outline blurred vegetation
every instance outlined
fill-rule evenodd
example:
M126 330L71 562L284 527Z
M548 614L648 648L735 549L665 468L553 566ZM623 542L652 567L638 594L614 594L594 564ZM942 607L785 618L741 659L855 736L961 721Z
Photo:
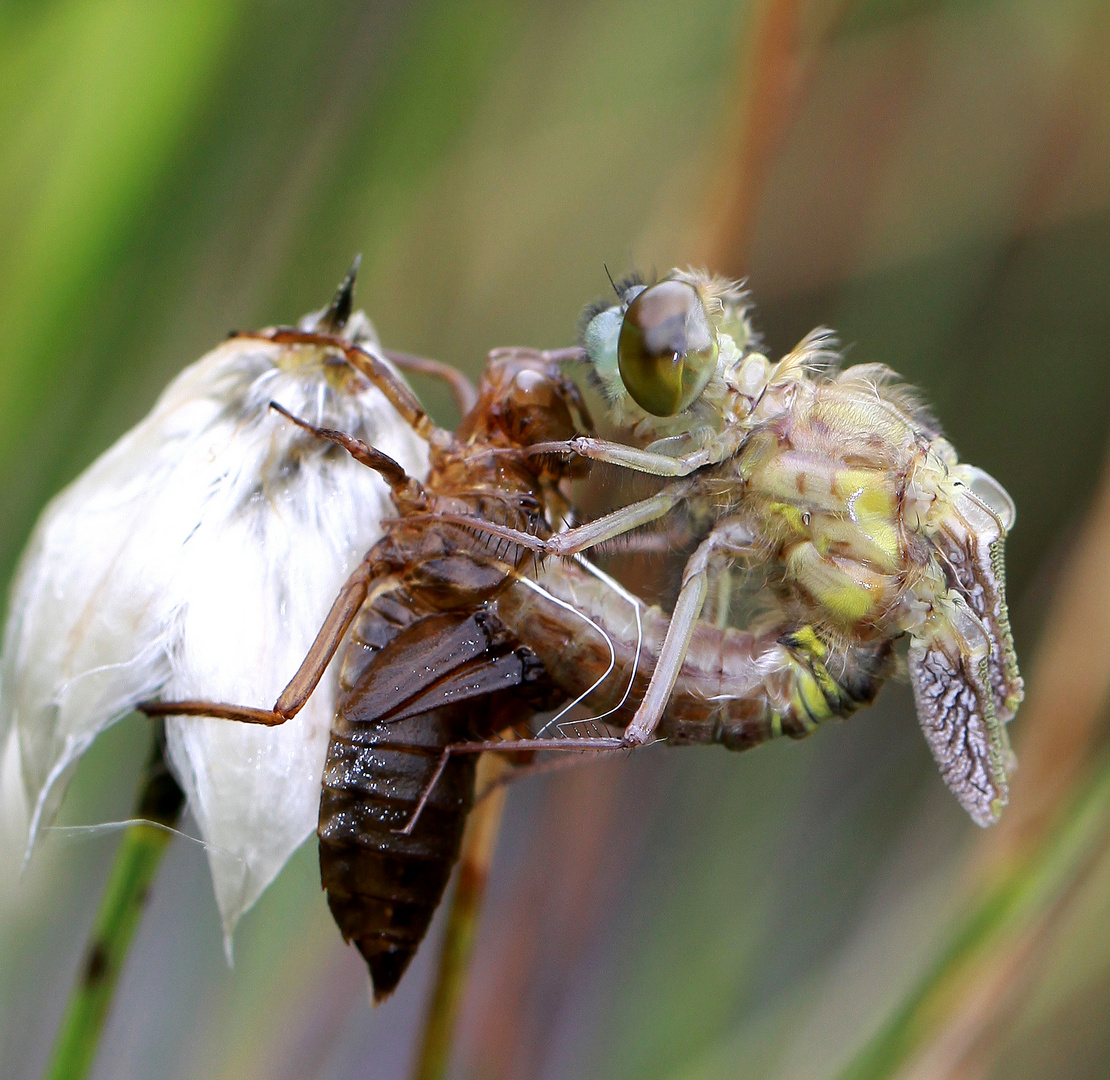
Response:
M887 688L877 707L810 740L735 757L722 751L655 752L512 790L454 1062L455 1075L493 1077L1103 1077L1110 1068L1110 858L1105 725L1110 697L1110 476L1105 465L1110 392L1110 9L1098 0L807 0L524 3L189 0L163 7L118 0L14 0L0 7L0 560L5 580L43 503L149 408L162 384L231 330L290 320L325 301L356 250L364 255L359 297L389 344L477 369L495 344L568 344L580 306L607 288L604 271L701 263L749 278L769 347L777 355L816 323L836 327L852 361L885 360L926 391L961 454L1001 479L1020 508L1009 550L1016 633L1030 694L1013 727L1021 766L1003 825L979 835L936 778L904 685ZM234 970L226 968L203 852L182 840L172 846L122 981L95 1077L404 1077L428 988L429 948L392 1001L371 1011L362 961L340 943L319 891L314 844L306 845L239 929ZM0 879L0 1072L17 1079L41 1074L116 841L48 835L21 879ZM71 824L126 817L147 750L146 726L132 717L102 738L82 763L62 815ZM453 415L438 387L419 385L442 420Z

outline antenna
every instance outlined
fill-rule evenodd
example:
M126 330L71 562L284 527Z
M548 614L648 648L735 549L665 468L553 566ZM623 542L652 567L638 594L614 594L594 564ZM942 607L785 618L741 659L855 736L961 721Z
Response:
M623 300L621 293L608 269L607 265L603 262L603 267L613 289L615 294L617 295L618 300Z

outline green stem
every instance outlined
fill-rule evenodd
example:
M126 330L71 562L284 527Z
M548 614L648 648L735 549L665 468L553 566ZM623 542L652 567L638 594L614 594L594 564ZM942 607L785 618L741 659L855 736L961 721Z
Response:
M122 837L89 939L89 943L56 1038L51 1058L43 1080L79 1080L86 1076L94 1060L102 1030L124 960L137 927L152 882L172 835L167 828L177 822L185 797L166 767L163 752L164 739L159 729L151 758L142 780L135 816L145 819L143 823L129 826Z
M504 786L491 789L470 814L460 854L458 875L437 968L436 980L428 1007L422 1041L412 1075L413 1080L439 1080L446 1075L456 1022L474 943L506 794Z

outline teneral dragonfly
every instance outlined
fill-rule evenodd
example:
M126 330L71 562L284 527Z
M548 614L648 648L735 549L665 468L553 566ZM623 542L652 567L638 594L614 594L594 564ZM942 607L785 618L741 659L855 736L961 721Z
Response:
M683 663L715 573L737 561L778 568L780 591L840 651L859 641L908 634L910 672L923 731L948 786L978 825L992 824L1008 799L1007 775L1013 764L1005 727L1023 696L1005 602L1003 543L1016 518L1013 502L1000 484L980 469L962 462L916 394L884 366L861 365L841 370L831 334L817 330L777 364L753 349L742 293L733 283L699 273L676 271L653 286L634 279L617 287L618 303L592 312L585 326L583 354L608 399L622 442L585 438L533 446L532 453L583 457L666 478L660 492L596 520L542 540L490 523L484 531L544 555L569 556L678 511L706 523L706 535L687 563L675 608L648 687L622 739L626 746L640 745L654 736Z

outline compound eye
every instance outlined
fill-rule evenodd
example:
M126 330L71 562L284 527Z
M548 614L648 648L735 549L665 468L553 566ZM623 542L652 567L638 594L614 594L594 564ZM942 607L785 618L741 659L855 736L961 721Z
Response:
M646 288L631 302L624 316L618 340L618 364L621 377L630 395L646 411L657 416L675 415L689 406L701 393L715 370L718 354L718 337L695 287L683 281L668 280Z

